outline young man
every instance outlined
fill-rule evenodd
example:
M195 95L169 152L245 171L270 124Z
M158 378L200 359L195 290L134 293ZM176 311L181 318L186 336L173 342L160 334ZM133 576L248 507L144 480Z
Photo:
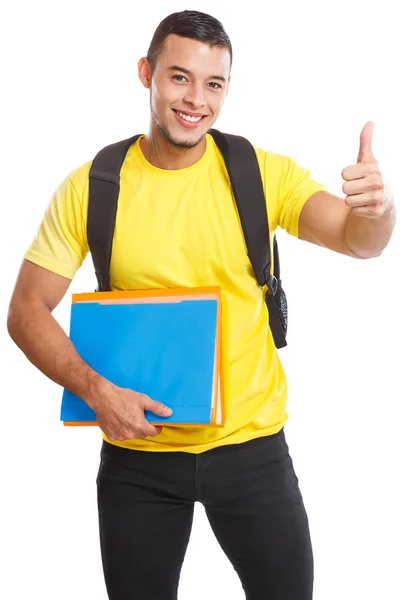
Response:
M147 396L115 386L96 373L82 360L52 315L89 250L86 234L89 162L71 173L55 192L35 239L26 254L11 300L8 323L10 334L29 359L51 379L82 397L95 412L104 438L97 481L101 549L106 584L110 600L176 600L180 572L190 534L195 501L203 503L213 531L240 578L248 600L311 600L313 583L313 558L307 517L283 431L286 420L286 381L268 324L267 309L249 261L224 162L208 130L215 124L229 89L232 52L230 41L221 24L210 16L192 10L168 16L156 30L146 58L139 60L139 79L150 92L151 119L149 132L130 147L122 168L119 204L110 272L112 289L220 285L230 298L228 420L225 428L154 427L144 419L144 408L165 417L167 409ZM358 163L343 170L345 201L330 194L290 158L255 148L263 181L272 237L277 226L302 239L360 259L379 256L389 241L396 217L392 199L384 191L381 173L371 151L372 123L362 130Z

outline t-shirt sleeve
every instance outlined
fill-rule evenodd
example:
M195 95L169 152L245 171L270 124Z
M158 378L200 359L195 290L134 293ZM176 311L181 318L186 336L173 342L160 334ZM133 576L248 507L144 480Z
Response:
M82 263L89 250L86 233L86 225L87 219L85 215L83 193L84 187L77 185L87 169L81 168L70 173L56 189L48 205L41 223L34 239L24 256L25 259L64 277L72 279ZM76 181L74 185L73 175Z
M327 191L325 186L311 178L310 171L300 166L297 162L286 156L282 157L282 168L278 194L278 225L292 235L299 238L298 228L298 224L301 211L307 200L315 193L319 191Z

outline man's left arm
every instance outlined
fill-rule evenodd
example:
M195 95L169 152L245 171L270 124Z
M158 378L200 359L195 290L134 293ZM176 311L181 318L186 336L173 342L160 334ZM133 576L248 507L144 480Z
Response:
M385 183L378 163L373 156L371 147L373 126L373 122L368 122L363 128L360 138L360 148L356 165L346 167L342 172L342 177L345 181L342 188L346 196L344 200L325 191L316 192L306 202L299 216L299 238L356 258L372 258L380 255L389 242L396 220L396 214L393 196L389 187Z

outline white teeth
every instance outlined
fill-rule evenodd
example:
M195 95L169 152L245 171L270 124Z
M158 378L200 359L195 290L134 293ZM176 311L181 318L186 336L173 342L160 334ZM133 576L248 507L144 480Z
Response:
M201 115L200 117L195 117L187 115L179 111L176 111L179 116L185 120L193 123L198 122L202 119Z

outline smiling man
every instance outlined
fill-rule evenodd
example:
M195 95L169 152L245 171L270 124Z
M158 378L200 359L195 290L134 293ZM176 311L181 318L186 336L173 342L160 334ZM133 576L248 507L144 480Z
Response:
M228 91L232 56L230 42L223 30L215 33L216 39L211 47L198 40L171 34L164 38L164 33L162 29L156 32L147 56L139 61L139 77L144 86L150 89L150 99L151 117L150 132L140 142L143 153L153 164L166 169L180 169L195 163L203 156L206 148L206 140L205 135L217 119ZM218 39L227 46L215 44ZM194 20L191 27L196 27Z
M283 430L286 420L286 379L272 337L264 295L251 267L224 161L209 131L217 119L229 89L232 54L231 42L219 21L198 11L186 11L170 15L157 27L147 55L138 62L139 79L150 92L150 129L130 146L121 170L121 185L110 269L111 289L189 287L219 285L229 297L229 363L228 416L225 428L179 427L153 427L144 417L145 408L166 417L168 408L142 394L116 386L96 373L82 360L52 315L89 250L87 234L88 178L92 161L71 172L56 190L36 236L24 258L11 301L8 322L9 333L31 361L50 378L84 399L96 414L103 438L97 484L101 550L106 584L110 600L175 600L183 561L189 540L195 502L202 502L215 535L240 578L248 600L311 600L313 587L313 555L307 516ZM264 189L272 237L278 226L296 237L358 259L378 256L389 242L395 221L395 209L371 149L372 123L367 123L361 133L358 161L342 171L344 199L329 194L324 186L310 178L310 173L288 157L255 148Z

